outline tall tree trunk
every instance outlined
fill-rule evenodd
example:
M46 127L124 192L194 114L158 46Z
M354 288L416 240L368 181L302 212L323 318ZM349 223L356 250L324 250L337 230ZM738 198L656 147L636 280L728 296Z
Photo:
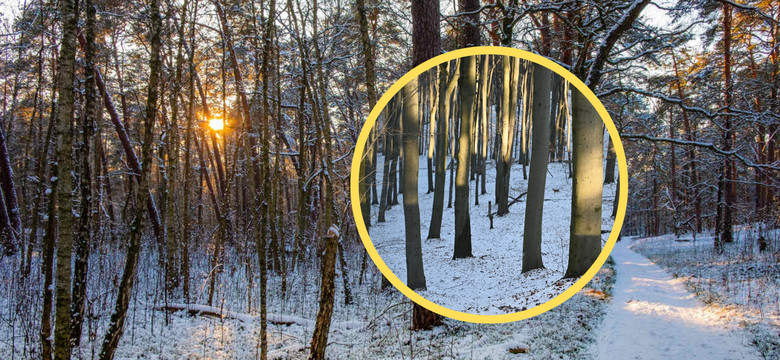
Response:
M593 106L584 95L578 89L572 88L572 133L573 149L572 170L573 186L568 267L565 276L569 278L578 277L585 273L595 261L601 251L601 227L603 163L603 122Z
M56 229L57 223L55 196L51 196L49 200L46 213L48 217L45 228L42 247L42 259L41 270L43 277L42 313L40 335L42 357L47 360L52 358L53 344L51 316L54 292L53 286L53 270ZM44 156L48 155L48 150L51 145L51 140L53 136L57 118L55 97L58 82L54 81L49 122L44 147ZM45 171L45 159L39 159L38 174L43 179L47 178ZM51 162L51 174L57 174L56 150ZM51 195L56 194L58 190L58 181L51 181ZM44 189L46 181L40 181L39 196L43 197L46 193ZM32 229L37 233L37 224L34 220ZM36 215L39 208L34 208ZM55 80L57 74L54 72Z
M501 102L501 123L500 154L497 158L496 165L496 192L497 216L503 216L509 212L508 207L509 182L511 173L511 154L513 138L515 132L514 127L515 119L512 118L513 113L510 109L517 104L512 104L513 92L516 91L517 85L514 81L512 66L513 59L508 56L502 56L503 74L502 84L503 88ZM519 69L514 69L514 71L519 71Z
M719 191L723 192L723 202L718 203L721 215L721 228L717 235L722 243L728 243L733 242L732 225L733 220L732 213L735 200L734 165L733 160L728 157L723 157L722 174L718 184ZM728 111L731 104L731 93L732 89L731 70L731 45L732 9L730 5L723 3L723 51L724 67L723 71L724 81L724 104ZM731 151L733 138L733 130L730 115L725 113L723 126L724 130L723 137L723 151Z
M2 187L2 193L8 217L9 229L8 238L0 238L0 241L5 255L11 255L17 252L22 239L21 212L17 200L17 195L13 178L13 171L10 162L10 158L7 150L4 124L1 123L2 119L0 119L0 187Z
M405 191L403 195L403 200L406 246L407 284L413 290L426 288L426 283L424 271L421 245L420 222L418 195L418 187L419 157L414 155L418 153L419 121L418 96L418 82L416 78L405 86L403 90L404 103L403 122L404 130L403 134L404 160L404 175L403 179Z
M453 259L472 257L471 245L471 230L469 210L469 168L471 156L471 129L473 125L476 78L476 56L471 56L461 59L461 76L459 80L461 110L460 111L460 129L458 149L457 170L455 185L455 237Z
M390 165L392 161L392 138L389 133L394 117L395 102L397 98L391 98L385 111L384 122L382 127L380 136L384 139L383 154L383 169L378 216L377 222L385 222L385 211L391 204L389 194L390 190Z
M615 176L616 154L614 144L610 137L608 137L608 149L606 163L606 173L604 181L605 184L611 183L615 183Z
M316 320L314 333L311 345L311 352L308 359L317 360L325 359L325 352L327 345L328 334L332 316L335 293L335 266L337 251L337 246L339 239L339 233L336 225L331 225L325 237L325 249L322 260L321 267L321 284L320 291L319 308Z
M440 87L439 96L439 105L438 120L435 145L436 147L436 173L433 204L431 219L427 239L441 238L441 226L443 214L446 167L448 123L448 118L450 110L450 103L449 99L457 84L459 76L458 64L459 60L455 60L455 71L452 77L447 82L449 63L444 63L439 66Z
M3 201L2 206L4 210L2 216L6 218L5 221L0 222L0 245L3 249L3 254L8 256L13 255L17 252L22 238L21 226L19 210L17 203L12 170L6 144L6 137L3 130L4 126L0 117L0 184L2 187L0 195L0 201Z
M126 261L119 287L114 311L112 314L99 356L103 360L109 360L113 358L124 329L124 324L130 300L140 252L141 238L143 223L143 211L140 210L142 205L151 201L148 183L152 165L152 152L153 130L158 104L158 89L160 73L161 21L158 0L152 0L150 7L151 17L150 42L151 46L150 59L150 73L146 109L144 120L144 128L142 148L142 160L139 181L139 188L136 198L135 214L130 225L130 237ZM158 242L163 238L157 236Z
M422 139L419 123L420 119L419 112L418 94L420 87L417 78L404 87L403 123L404 175L403 179L404 189L403 203L405 220L407 272L407 285L413 289L424 289L426 285L422 258L419 205L418 200L418 185L419 159L417 155L419 150L417 141ZM420 65L425 61L438 55L441 51L440 40L440 14L439 9L440 5L438 0L412 0L413 41L413 66ZM420 315L413 318L412 329L429 328L439 319L437 315L415 303L413 306L414 312ZM429 72L430 86L433 86L435 72ZM431 163L429 154L429 193L431 182L430 165ZM431 115L436 116L434 111Z
M90 149L89 145L93 137L99 103L97 102L95 78L94 74L95 40L95 24L96 10L92 0L86 0L86 34L85 65L84 69L85 77L84 103L85 113L83 117L82 132L82 143L78 152L78 156L82 160L79 187L81 195L81 207L78 222L78 229L75 247L75 257L72 290L73 296L71 322L71 341L74 346L80 345L86 298L87 280L91 239L92 201L90 158Z
M322 203L323 213L320 221L325 226L330 226L325 237L325 249L321 265L322 280L321 285L319 308L312 341L310 359L323 359L325 353L332 314L334 299L334 292L335 264L339 234L333 220L334 192L330 176L330 167L333 162L332 157L330 129L332 125L329 113L329 103L325 89L328 85L328 81L324 74L324 59L320 49L318 26L318 0L313 1L313 31L314 55L316 60L317 96L313 97L315 105L315 114L319 113L316 123L319 138L323 139L320 144L322 154L320 158L323 176L322 176L324 195L324 199Z
M182 71L184 56L185 26L187 18L187 11L188 1L184 0L181 10L181 20L178 30L179 37L176 56L173 85L170 104L172 110L167 145L168 163L165 170L165 178L170 185L165 195L167 199L165 208L167 221L166 242L165 283L168 298L172 296L175 289L179 284L180 276L176 262L177 245L181 242L178 230L179 222L172 219L178 218L174 204L176 197L178 186L179 162L179 106L177 99L181 91ZM184 232L182 235L187 236Z
M361 37L361 43L364 60L367 91L368 95L369 111L373 109L377 101L377 96L375 83L376 79L374 65L374 58L368 28L368 21L365 6L365 0L356 0L356 6L359 17L359 21ZM374 171L375 151L374 137L372 128L361 162L361 170L359 188L362 214L366 228L370 227L371 207L371 186L376 176Z
M688 159L688 168L690 180L690 189L686 189L686 193L693 194L686 197L686 202L690 202L689 198L693 196L694 207L694 211L696 219L696 224L695 231L699 234L702 230L701 203L701 198L698 193L698 172L697 168L695 150L693 146L689 146L686 151ZM687 110L683 107L685 100L682 84L682 78L677 66L676 56L672 55L673 65L677 82L677 95L681 102L681 110L685 134L685 140L690 142L695 140L695 138L689 118Z
M542 226L545 188L549 153L550 113L550 87L551 81L562 81L558 79L552 79L551 71L543 66L535 65L533 79L534 85L533 138L530 171L530 178L528 184L528 196L526 206L524 227L522 272L525 272L540 268L544 268L541 249L542 245Z
M527 167L529 163L530 133L530 129L532 125L533 111L534 110L533 103L534 101L533 96L534 90L533 73L536 68L526 61L523 84L524 97L523 95L523 125L521 131L521 153L522 155L520 160L522 164L523 174L523 180L527 179Z
M179 272L181 277L182 285L182 294L185 302L189 302L190 294L189 278L190 274L189 263L189 247L191 223L190 218L190 197L193 180L192 172L191 159L192 129L195 118L195 93L196 89L195 78L195 65L194 60L195 46L195 23L190 25L190 45L188 57L188 73L189 77L187 119L185 128L186 130L184 142L185 152L183 198L184 203L183 208L184 213L182 229L181 257L181 268ZM192 18L195 18L197 11L197 7L193 7Z
M73 127L75 104L74 95L76 36L78 20L78 0L69 1L63 0L60 5L63 32L57 71L57 85L58 95L57 124L55 130L57 157L57 166L56 179L58 192L52 194L52 201L56 201L58 230L57 234L56 271L55 291L56 295L54 351L54 359L69 359L71 351L71 281L72 269L71 264L74 218L72 197L73 185L73 159L72 155L73 145Z
M469 164L471 157L471 134L473 125L476 84L476 56L470 56L461 59L461 76L458 81L460 101L460 130L458 143L457 168L455 183L455 237L453 259L464 258L473 256L471 246L471 231L469 209ZM480 37L478 25L479 21L479 0L459 0L459 11L470 14L463 17L461 27L461 47L480 46Z

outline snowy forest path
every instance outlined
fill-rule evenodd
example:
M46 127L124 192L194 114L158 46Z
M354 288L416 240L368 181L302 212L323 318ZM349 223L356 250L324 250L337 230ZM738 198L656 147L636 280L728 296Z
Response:
M727 312L714 307L705 305L686 289L683 280L674 277L645 257L629 249L631 239L625 238L616 244L611 254L614 260L617 279L613 291L614 295L607 310L605 321L598 331L598 339L592 349L596 359L745 359L758 358L757 352L751 347Z

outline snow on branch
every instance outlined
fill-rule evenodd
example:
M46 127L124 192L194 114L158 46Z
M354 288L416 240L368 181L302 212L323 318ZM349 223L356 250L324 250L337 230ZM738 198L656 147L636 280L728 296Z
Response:
M603 97L611 95L618 92L629 92L659 99L665 102L677 104L684 110L700 114L711 119L724 115L739 116L766 117L771 117L776 119L780 119L780 114L778 114L766 111L762 112L756 112L737 109L729 107L721 107L712 112L701 107L686 105L682 99L660 93L632 87L618 86L597 93L597 97Z
M755 168L765 170L769 170L780 171L780 167L773 164L757 164L743 157L734 150L727 151L719 148L711 143L668 138L658 137L645 134L620 134L621 139L638 140L646 140L656 142L663 142L686 146L692 146L707 149L717 154L725 156L730 156L736 158L747 167Z
M626 11L621 18L609 31L602 41L594 58L587 76L585 83L589 88L594 89L600 80L603 74L602 70L608 56L617 41L624 32L630 28L643 9L649 2L649 0L636 0Z

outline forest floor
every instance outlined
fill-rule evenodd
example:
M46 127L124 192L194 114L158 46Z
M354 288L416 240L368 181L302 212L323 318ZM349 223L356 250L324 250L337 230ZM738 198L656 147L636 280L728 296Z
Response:
M593 347L594 355L600 359L748 359L759 358L758 352L748 344L750 335L738 326L741 316L733 309L712 304L705 305L686 289L683 279L674 277L652 261L630 249L632 238L623 238L612 251L617 277L614 287L614 293L603 324L598 330L598 341Z
M588 359L588 345L596 340L597 328L603 316L615 277L609 262L582 291L554 309L529 319L505 324L473 324L444 318L443 325L428 331L410 331L412 306L410 301L394 288L380 290L382 275L370 264L362 283L359 278L362 245L355 239L344 239L349 272L346 277L351 285L354 304L344 304L343 272L337 268L336 299L326 354L329 359ZM160 286L157 254L153 251L143 251L123 337L117 350L115 359L259 359L259 289L257 282L249 283L240 252L228 251L226 269L220 276L213 306L205 306L210 256L207 247L193 244L191 271L192 297L186 308L224 314L218 317L181 311L170 313L159 308L183 302L179 297L166 301ZM269 271L268 298L268 335L270 359L307 359L318 307L319 269L314 261L301 264L287 275L287 293L281 294L281 277ZM36 254L32 277L25 281L20 279L14 261L0 260L0 359L40 359L41 278ZM87 314L81 344L74 352L73 359L96 359L106 330L115 297L116 281L124 263L122 248L105 249L93 253L90 262ZM257 267L256 256L250 256L253 266Z
M440 239L426 239L430 223L434 193L425 193L428 185L427 160L423 155L420 159L419 183L418 187L421 219L422 252L427 289L417 293L433 302L453 310L474 314L497 314L512 313L531 308L552 299L573 284L577 279L562 280L568 261L572 185L567 163L549 163L546 184L542 234L542 255L545 268L521 274L524 224L526 200L525 196L509 208L509 214L502 217L495 216L491 230L488 215L488 201L493 202L492 211L496 212L495 199L495 163L489 162L486 167L486 194L479 196L479 205L475 205L474 181L470 182L470 209L473 258L453 260L454 222L454 208L447 208L446 194ZM405 238L402 194L399 194L399 203L386 211L386 223L375 223L378 205L372 209L373 218L370 236L381 258L401 281L406 282ZM604 185L603 196L602 229L611 229L614 221L610 216L616 187L614 183ZM514 164L511 171L509 196L510 200L526 192L528 181L523 179L522 165ZM448 169L446 181L449 187L450 173ZM602 241L606 242L609 234L603 234Z

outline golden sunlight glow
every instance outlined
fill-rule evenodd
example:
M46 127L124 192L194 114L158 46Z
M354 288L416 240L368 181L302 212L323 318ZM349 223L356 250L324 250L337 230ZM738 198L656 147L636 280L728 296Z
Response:
M219 131L223 130L225 125L226 125L226 121L224 119L220 118L215 118L208 120L209 126L212 130Z

